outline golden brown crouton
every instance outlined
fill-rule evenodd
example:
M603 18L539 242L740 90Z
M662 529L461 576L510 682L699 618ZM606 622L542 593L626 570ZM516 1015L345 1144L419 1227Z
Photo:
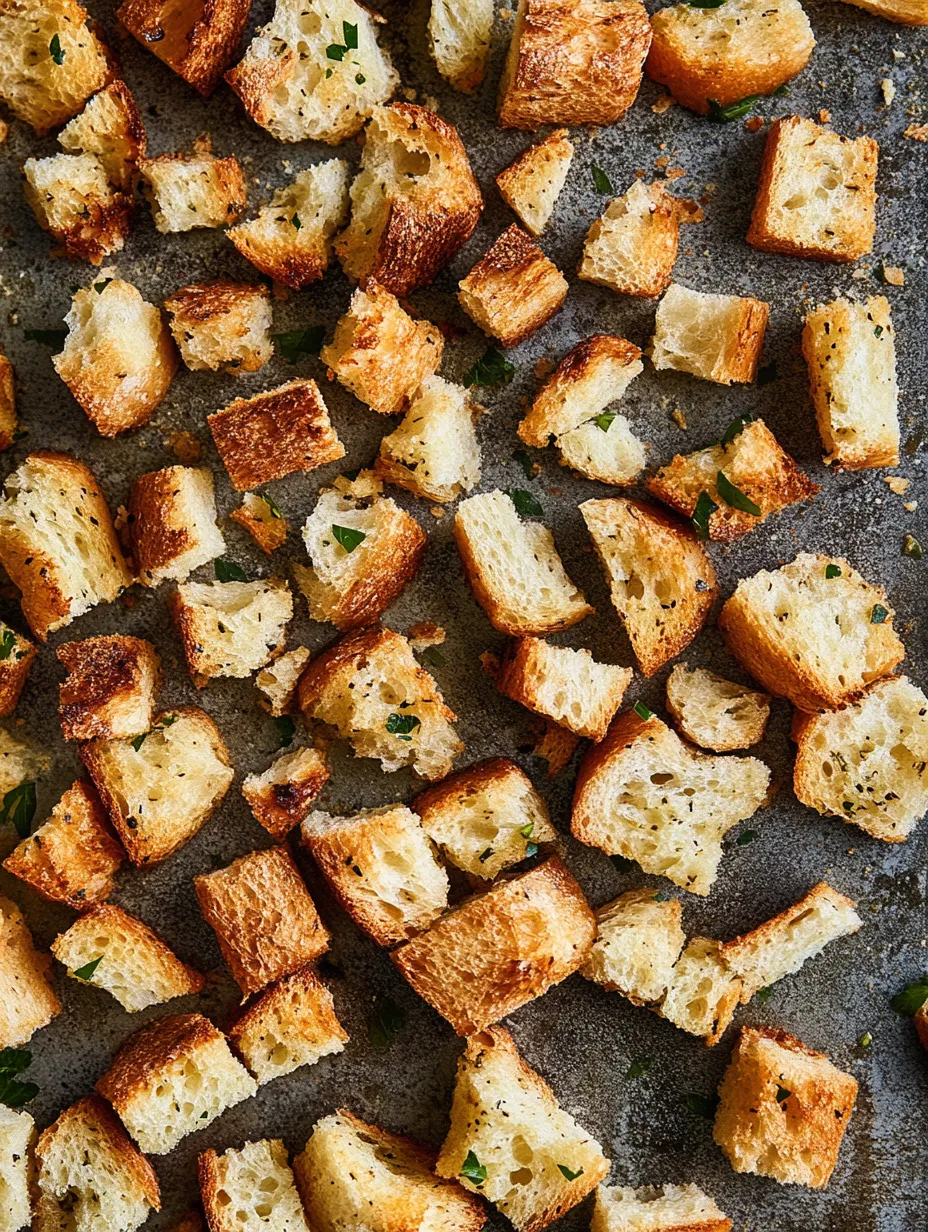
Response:
M109 183L115 188L131 197L138 175L137 160L147 152L147 137L139 111L125 82L117 79L96 94L77 115L59 132L58 141L65 151L95 155L102 165Z
M115 13L121 24L145 47L205 97L212 93L237 49L247 21L250 5L248 0L206 0L201 4L185 6L166 0L125 0Z
M24 164L24 194L40 226L51 235L58 247L51 255L61 255L99 265L106 255L121 250L128 234L132 207L131 199L113 188L99 159L91 154L62 154L38 159L29 157Z
M672 196L659 181L649 184L636 179L624 194L610 201L601 217L594 222L587 233L582 260L578 272L580 278L608 287L619 293L640 297L650 297L662 294L670 283L678 252L680 223L699 220L688 203Z
M134 483L129 499L126 531L139 582L146 587L155 587L166 579L182 581L195 569L221 555L225 548L223 537L217 526L212 472L205 468L171 466L139 477Z
M575 148L567 136L567 129L557 130L541 142L525 151L510 165L495 177L501 195L529 232L536 237L540 235L552 214L557 198L564 186Z
M610 1186L601 1184L596 1191L596 1200L589 1232L731 1232L733 1222L723 1214L714 1201L694 1184L649 1186L637 1190L629 1186Z
M12 445L17 435L18 427L18 418L16 405L14 368L11 362L0 351L0 452L4 451Z
M928 25L928 11L923 0L846 0L844 1L887 20L910 26L919 26Z
M684 371L703 379L727 385L753 382L756 378L765 333L769 317L769 305L754 298L709 294L689 289L672 282L657 307L651 355L655 368Z
M327 782L329 774L323 754L315 747L305 747L279 757L264 774L253 774L246 777L242 785L242 792L256 819L278 842L282 842L291 829L302 822Z
M66 643L57 650L57 657L69 674L59 689L59 710L64 738L68 740L133 737L149 730L153 724L155 701L161 678L160 661L153 645L145 640L121 635L91 637L83 641Z
M667 709L680 732L693 743L703 748L718 752L730 751L747 748L763 739L770 712L770 696L725 679L703 668L689 669L686 664L678 664L672 670L666 684Z
M240 524L251 536L255 542L268 556L282 546L286 540L289 532L289 524L280 512L279 508L268 497L247 491L244 497L241 506L229 514L230 519Z
M474 91L484 78L494 18L493 0L432 0L428 28L431 50L439 71L457 90L467 93Z
M35 1032L49 1023L62 1009L47 975L51 960L50 956L35 950L30 932L18 907L0 894L0 1049L19 1047L27 1043Z
M188 669L195 685L199 688L220 677L244 678L252 675L284 650L287 626L293 616L293 602L288 583L279 577L246 582L182 583L170 597L169 607L182 642Z
M165 301L164 307L171 316L170 328L186 366L193 370L222 370L232 374L257 371L273 356L273 347L269 333L272 320L269 289L262 285L248 285L220 279L205 283L190 284L181 288Z
M483 409L474 403L467 390L435 375L426 378L413 398L402 422L394 431L383 438L375 465L375 474L383 481L405 488L421 498L443 503L452 501L478 484L480 477L480 454L475 424Z
M161 233L183 232L202 227L215 228L224 227L236 222L247 206L247 181L241 166L234 155L219 159L211 153L206 142L189 154L169 154L139 160L143 192L150 203L156 228Z
M281 1138L246 1142L240 1149L228 1148L221 1156L211 1149L201 1153L198 1162L199 1184L210 1232L238 1232L263 1225L274 1232L310 1232L289 1162L287 1148Z
M673 979L675 966L685 945L685 936L682 926L682 908L678 898L666 898L649 887L628 891L596 910L597 935L588 960L580 973L608 990L619 992L634 1004L655 1007L663 998Z
M0 718L8 717L15 710L38 649L29 639L17 632L0 619Z
M458 299L465 311L485 333L498 339L504 347L513 347L533 334L562 307L568 291L568 284L558 269L524 231L514 224L501 234L484 256L460 283Z

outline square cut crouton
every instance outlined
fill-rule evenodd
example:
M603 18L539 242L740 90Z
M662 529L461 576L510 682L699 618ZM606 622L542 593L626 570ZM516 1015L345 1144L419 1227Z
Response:
M18 431L19 423L16 404L15 377L13 363L0 351L0 453L11 447Z
M242 792L256 819L278 842L282 842L291 829L303 821L315 800L328 781L329 774L323 754L312 746L302 748L277 758L265 773L248 775L243 781Z
M605 286L619 293L640 297L652 297L662 294L670 283L678 252L680 222L697 222L701 216L692 206L668 193L660 181L649 184L637 179L624 194L610 201L601 217L594 222L587 233L578 277Z
M229 519L241 525L264 552L269 555L282 546L286 541L289 531L289 524L276 505L269 497L247 491L240 507L229 514Z
M637 861L646 872L665 876L682 888L705 897L713 884L723 852L722 842L729 829L750 817L767 802L771 774L764 762L752 757L719 757L694 751L656 716L644 718L635 710L627 710L615 720L605 740L589 749L581 764L574 797L571 827L575 837L610 854Z
M587 959L595 936L595 918L577 882L559 857L552 857L539 866L508 881L502 881L453 909L420 935L391 952L391 958L414 989L450 1023L458 1035L471 1035L498 1021L580 968Z
M38 649L31 641L0 619L0 718L8 717L15 710L29 674Z
M61 1005L49 981L47 972L51 964L50 956L35 950L30 932L18 907L0 894L0 1049L19 1047L27 1043L35 1032L49 1023L61 1011Z
M413 398L401 424L382 439L374 471L378 478L406 489L423 499L444 503L453 501L479 484L481 472L480 452L475 426L482 409L474 403L468 391L435 375L426 378Z
M837 1069L825 1055L814 1051L786 1032L773 1029L742 1027L730 1064L719 1087L720 1102L715 1120L714 1137L736 1172L748 1172L819 1189L827 1185L837 1163L840 1146L856 1100L858 1083L852 1076Z
M557 130L544 140L525 151L511 164L495 177L501 195L530 234L536 237L542 233L552 214L558 197L565 184L573 156L574 146L568 138L567 129Z
M514 635L550 633L570 627L594 612L582 593L570 580L559 557L551 531L540 523L522 521L511 497L502 491L495 490L468 498L459 505L455 518L454 535L468 581L477 601L484 609L493 626L500 631Z
M197 228L221 228L236 222L247 206L247 181L241 166L234 155L219 159L211 153L207 142L189 154L167 154L139 160L142 190L151 207L156 229L162 233L184 232Z
M500 1027L493 1027L470 1038L459 1061L448 1133L436 1163L439 1175L458 1178L465 1188L479 1194L498 1208L520 1232L539 1232L580 1202L609 1172L610 1165L599 1144L560 1105L546 1081L522 1059L509 1033ZM487 1177L479 1182L464 1165L472 1156Z
M628 891L596 911L597 935L582 974L607 989L617 991L637 1005L654 1004L662 999L672 981L674 969L685 944L681 906L678 898L665 899L649 888Z
M719 384L751 383L756 379L769 313L769 305L754 298L711 294L695 291L672 282L658 305L651 351L652 362L657 370L676 369Z
M123 852L106 825L105 814L92 787L83 781L77 781L65 792L47 820L31 835L25 838L3 862L3 868L23 880L45 898L83 911L107 898L113 889L114 874L123 861Z
M246 0L204 0L203 5L175 5L168 0L125 0L115 13L121 25L159 59L204 96L212 93L237 49L247 21L250 6Z
M111 1104L140 1148L152 1154L167 1154L187 1135L204 1128L229 1108L256 1093L256 1083L232 1053L224 1035L201 1014L161 1017L126 1039L95 1089Z
M114 188L100 159L89 153L60 153L49 157L27 159L23 166L25 197L40 227L50 235L59 247L52 250L52 256L64 255L74 260L85 260L98 266L106 256L122 249L129 232L132 209L131 198Z
M259 370L273 356L273 347L269 334L272 318L269 289L262 285L247 285L224 279L209 282L190 284L181 288L165 301L165 308L171 316L170 328L185 364L191 370L223 371L234 374Z
M494 6L492 0L472 0L464 6L457 0L432 0L428 28L430 47L439 71L458 91L472 93L484 79L494 19Z
M292 1072L301 1066L314 1064L323 1057L342 1051L349 1038L337 1018L331 993L309 964L305 965L266 988L229 1030L229 1038L259 1083L263 1084L275 1078Z
M328 947L329 935L287 847L279 846L242 856L226 867L194 878L194 886L204 917L215 931L220 947L236 981L246 997L322 954Z
M317 811L309 815L301 825L301 839L323 873L332 890L352 919L380 945L389 946L405 941L427 928L447 907L449 887L448 876L438 861L417 815L402 805L363 810L351 816L335 816Z
M272 578L251 582L182 583L171 596L171 612L181 638L188 669L198 688L219 677L249 677L280 653L285 645L287 626L293 616L293 600L286 580Z
M876 178L879 144L868 136L846 138L797 115L774 120L769 131L760 170L758 191L747 239L756 248L800 257L850 263L871 251L875 232Z
M801 346L808 368L811 394L816 411L819 433L826 451L824 461L841 469L853 470L898 465L900 436L894 333L888 300L878 295L861 304L842 298L814 309L805 319Z
M122 635L108 635L67 643L57 649L57 657L69 674L59 689L59 714L65 740L86 740L98 738L130 738L146 732L153 726L156 697L161 681L160 661L154 646L146 640Z
M183 581L197 568L221 555L225 549L224 539L216 524L213 476L209 469L178 466L172 466L140 476L134 483L129 500L127 520L127 535L139 582L145 587L155 587L165 580Z
M904 841L928 810L928 697L903 675L876 682L859 700L842 709L815 715L795 713L792 732L798 746L792 781L796 797L803 803L825 815L839 816L875 837L890 842Z
M15 1232L31 1224L30 1183L32 1168L30 1151L35 1137L35 1125L32 1116L27 1111L18 1111L0 1104L0 1215L3 1219L5 1232Z
M250 1232L263 1226L273 1228L275 1232L310 1232L288 1159L288 1153L282 1139L248 1141L239 1149L229 1149L220 1156L212 1148L199 1155L198 1171L201 1194L210 1232Z
M397 296L405 296L431 281L473 233L484 203L457 128L428 109L406 102L376 109L366 130L360 171L351 186L351 220L334 245L346 275L360 282L372 280Z
M720 753L747 748L763 740L770 713L770 699L768 695L727 680L703 668L689 669L684 663L674 667L666 683L667 709L683 736L703 748Z
M311 656L311 652L305 647L300 646L286 653L261 670L254 680L263 696L259 703L275 717L299 711L296 695L299 679Z
M494 757L448 777L415 798L411 806L419 815L425 832L450 862L475 877L490 881L509 866L517 864L535 852L542 843L555 843L557 835L550 821L546 804L528 777L514 762Z
M733 1222L726 1217L710 1197L693 1184L685 1184L636 1189L629 1187L599 1185L589 1232L731 1232Z
M724 960L723 948L718 941L698 936L689 940L675 966L663 1002L656 1008L658 1013L679 1028L695 1036L703 1038L707 1046L711 1047L718 1043L730 1024L742 994L742 982L730 969Z
M131 862L139 866L164 860L197 833L222 800L234 776L225 745L213 720L198 707L183 707L159 714L151 731L132 740L93 740L78 749Z
M928 25L928 13L922 0L846 0L844 1L887 20L910 26Z
M92 154L98 158L111 185L131 198L137 178L137 161L146 153L147 137L139 111L125 82L117 79L93 96L83 109L58 133L58 142L67 152Z
M4 480L4 498L0 503L0 562L21 594L22 611L39 642L100 602L111 602L134 580L121 552L106 499L88 467L70 455L44 451L31 455Z
M514 347L532 335L562 308L569 287L562 274L527 234L514 224L499 236L484 256L459 284L459 302L464 310L484 333L497 338L504 347Z
M649 677L686 648L704 625L717 589L716 576L707 553L692 531L652 505L622 497L583 502L579 508L607 575L612 601L625 627L642 672Z
M793 459L784 451L762 420L747 422L737 420L725 438L726 442L688 455L678 455L646 480L647 490L685 517L692 518L701 496L707 494L714 508L707 519L708 539L730 542L750 532L769 516L801 501L811 499L820 489L797 466ZM732 429L737 433L729 439Z
M107 990L128 1012L137 1012L177 997L200 992L206 983L204 977L179 959L150 927L115 905L103 904L84 914L52 943L52 953L67 969L71 977Z
M33 1191L34 1232L53 1232L70 1227L85 1232L107 1232L111 1229L134 1232L146 1221L151 1209L160 1210L160 1191L156 1174L146 1157L137 1149L110 1108L95 1094L67 1108L39 1137L35 1147L35 1172Z
M533 129L545 124L581 125L612 125L621 118L636 99L652 34L647 13L637 0L520 0L513 32L499 90L498 117L499 126Z
M792 562L774 571L762 571L742 581L720 611L718 623L732 652L746 670L772 694L789 698L799 709L812 712L843 707L858 699L870 684L889 674L904 657L904 648L893 626L893 612L881 587L869 583L843 559L801 552Z

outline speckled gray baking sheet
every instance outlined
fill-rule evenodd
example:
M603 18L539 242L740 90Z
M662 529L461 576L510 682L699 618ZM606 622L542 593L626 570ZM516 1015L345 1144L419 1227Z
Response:
M646 82L630 115L613 129L577 133L575 163L542 246L571 279L564 311L511 355L519 370L509 389L488 392L481 429L485 487L530 487L542 504L568 568L598 611L559 640L622 664L634 663L576 509L581 500L610 492L559 467L550 452L536 454L544 469L530 486L512 457L520 406L536 387L533 367L594 331L619 333L645 346L655 306L579 282L573 277L586 229L601 207L588 168L597 162L622 192L639 169L654 177L658 158L684 170L673 191L707 200L705 223L684 229L676 278L695 288L759 296L773 306L763 362L776 364L776 383L734 391L647 367L622 404L656 462L711 444L736 414L761 411L778 438L823 487L814 503L789 510L731 548L711 547L724 596L743 575L790 559L799 548L846 554L864 575L886 585L907 647L906 670L924 687L927 682L924 612L928 564L901 556L903 533L926 534L925 444L927 147L901 136L921 116L928 68L928 32L895 26L840 3L810 6L819 47L789 95L760 105L761 115L829 112L837 132L871 134L881 141L877 238L873 257L851 268L758 254L744 243L764 137L736 123L716 126L677 107L656 115L657 88ZM889 846L798 806L790 791L789 706L778 701L767 741L759 748L781 787L772 805L749 823L759 839L742 847L731 841L709 899L683 895L686 931L726 938L766 920L823 878L860 901L865 927L738 1014L738 1021L781 1025L856 1074L862 1088L834 1179L822 1194L734 1173L711 1139L711 1124L686 1111L684 1092L711 1093L727 1061L734 1031L714 1050L576 975L507 1021L522 1051L613 1158L613 1181L635 1184L694 1181L712 1193L742 1232L921 1232L927 1225L928 1065L910 1024L890 1011L888 997L927 968L926 823L903 845ZM164 705L198 701L215 717L231 749L237 778L223 805L198 836L161 867L121 873L113 900L157 927L181 956L216 974L204 994L130 1017L104 993L55 975L65 1012L32 1040L39 1126L91 1088L121 1040L152 1017L198 1008L225 1026L238 996L195 900L190 878L270 841L239 796L242 776L268 764L277 735L250 682L218 682L196 693L167 620L165 587L135 605L101 607L52 638L37 662L18 711L25 733L53 750L53 770L39 783L39 821L79 770L78 757L61 739L55 708L60 672L52 650L64 640L115 630L152 637L164 659ZM371 461L386 423L332 383L314 358L292 367L280 359L242 380L181 370L151 425L116 442L99 439L52 370L48 348L24 340L24 328L59 327L74 287L90 280L89 266L54 260L22 197L18 170L25 156L52 153L56 145L15 124L0 154L0 345L16 364L26 440L3 458L4 475L32 448L68 448L92 465L115 509L138 474L174 462L166 442L179 428L195 432L215 473L221 514L239 504L212 447L204 416L232 398L305 374L320 380L346 450L345 470ZM333 937L335 1004L352 1038L344 1053L274 1082L156 1163L165 1207L146 1227L165 1229L196 1195L196 1153L273 1135L300 1150L314 1121L342 1103L368 1119L438 1144L445 1130L459 1040L396 974L386 954L361 936L300 857ZM526 754L529 714L496 694L477 657L502 643L465 588L447 517L399 494L429 533L425 568L387 616L397 629L428 617L449 630L436 678L459 718L465 764L491 754L515 756L545 793L574 870L594 905L649 880L572 841L568 831L573 770L551 786L541 763ZM873 294L886 290L897 330L904 447L899 473L913 482L905 498L892 494L881 471L835 476L822 466L798 343L804 304L836 293ZM427 4L394 1L385 35L407 87L459 125L488 202L478 230L450 268L413 300L421 314L466 328L447 348L443 374L459 378L486 345L453 301L454 285L511 219L491 178L532 138L493 127L493 100L509 25L498 19L489 79L474 100L457 95L438 78L424 45ZM119 49L155 154L185 149L201 132L211 132L217 153L237 153L249 172L253 205L295 170L332 153L325 146L278 144L251 123L224 86L206 103L131 39L120 43L112 5L101 0L92 8ZM159 237L143 208L117 268L155 303L187 281L218 275L255 276L218 230ZM293 527L287 547L269 563L240 528L224 521L229 555L255 576L303 558L298 528L338 466L276 483L269 488ZM407 773L389 775L338 750L322 805L335 811L412 798L417 786ZM349 299L349 284L333 269L322 284L274 304L276 331L334 321ZM2 873L0 888L20 904L40 943L47 945L73 918ZM366 1021L374 993L387 993L408 1011L408 1027L389 1049L378 1053L368 1043ZM740 676L710 626L685 657ZM307 621L301 603L291 642L323 647L333 630ZM661 712L665 672L645 683L637 673L632 694ZM904 289L878 285L879 262L905 269ZM589 1201L560 1221L565 1230L588 1226ZM896 84L896 102L884 109L879 83L887 75ZM626 1078L632 1059L654 1060L644 1077ZM270 0L259 0L248 33L270 15ZM359 146L351 141L337 153L356 162ZM685 433L670 417L676 407L687 416ZM7 604L3 616L21 625L18 607ZM15 843L0 833L0 854Z

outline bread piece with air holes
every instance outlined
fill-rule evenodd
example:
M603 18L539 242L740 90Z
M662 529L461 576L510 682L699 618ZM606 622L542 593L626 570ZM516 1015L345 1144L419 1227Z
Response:
M710 1197L693 1184L639 1188L599 1185L589 1232L731 1232L732 1224Z
M30 932L18 907L0 894L0 1049L19 1047L27 1043L35 1032L49 1023L61 1011L61 1005L47 976L52 957L35 949Z
M555 856L529 871L497 884L457 906L417 937L391 952L391 958L415 990L452 1025L458 1035L472 1035L536 998L580 968L587 958L595 936L595 918L579 886L560 858Z
M432 0L428 28L431 51L439 71L458 91L472 93L484 79L494 17L493 0L478 0L468 3L457 0Z
M644 719L634 710L627 710L614 721L604 741L590 748L581 763L574 797L571 827L575 837L610 854L637 861L646 872L667 877L682 888L705 897L713 884L723 852L722 842L729 829L750 817L768 801L771 774L764 762L752 757L719 757L694 751L655 715Z
M131 196L137 177L137 161L146 153L147 137L139 111L125 82L117 79L93 96L86 105L58 134L58 142L67 152L90 154L99 158L111 186Z
M29 639L15 630L4 621L0 620L0 718L8 717L15 710L29 674L38 649Z
M125 0L115 13L121 25L159 59L204 96L209 96L218 84L230 60L236 52L247 22L250 6L247 0L206 0L202 5L186 6L173 4L168 0Z
M104 812L93 788L80 779L66 790L48 818L33 834L25 838L3 862L3 867L10 873L24 881L45 898L83 911L106 899L112 891L115 873L123 862L123 852L108 828Z
M126 1039L108 1069L96 1085L97 1091L109 1101L140 1148L152 1154L167 1154L186 1136L206 1127L229 1108L256 1093L256 1083L232 1053L224 1035L201 1014L161 1017Z
M59 714L65 741L102 738L124 739L146 733L153 725L156 700L161 681L161 669L159 657L153 645L144 639L120 635L104 635L66 643L57 650L57 657L69 674L59 687Z
M310 1232L288 1159L287 1148L281 1139L248 1141L239 1149L229 1149L219 1156L212 1148L199 1155L198 1174L203 1204L210 1232L265 1232L270 1227L276 1232Z
M858 1092L857 1080L836 1068L825 1055L809 1048L793 1036L776 1029L743 1027L728 1067L719 1087L720 1102L715 1118L714 1137L736 1172L748 1172L785 1182L823 1189L831 1177Z
M660 1002L672 981L674 969L686 942L682 924L682 909L678 898L666 899L650 888L629 891L596 910L597 932L595 941L581 973L609 990L617 991L638 1006Z
M313 803L328 781L329 774L323 754L312 746L302 748L277 758L264 773L248 775L242 783L242 792L257 821L279 842L283 841L290 830L305 819Z
M789 698L799 709L811 712L841 708L859 699L869 685L889 674L904 657L904 648L892 625L893 613L883 589L866 581L845 559L801 552L793 561L776 570L760 572L742 581L720 611L718 623L732 652L746 670L772 694Z
M214 721L198 707L182 707L159 714L151 731L132 740L96 740L83 743L78 750L132 864L140 866L164 860L197 833L221 802L234 777L227 750Z
M150 204L156 229L162 233L186 232L193 229L226 227L237 221L247 207L247 181L241 166L234 155L219 159L212 154L207 142L189 154L167 154L139 160L139 168L143 193Z
M476 420L482 409L473 402L468 391L435 375L426 378L413 397L403 420L395 430L382 439L374 472L381 480L401 487L424 499L447 504L478 485L481 472L480 451L475 428Z
M250 582L182 583L170 597L171 612L181 639L189 672L195 684L200 688L219 677L249 677L283 651L288 625L293 616L293 599L286 581L277 577Z
M612 498L584 502L579 508L607 575L613 604L624 625L642 672L649 677L685 649L706 622L717 588L715 572L705 550L692 531L656 507L632 499Z
M247 491L243 498L242 505L228 515L231 520L240 524L249 534L257 545L268 555L281 547L286 540L289 532L289 524L277 507L268 497Z
M528 777L515 763L503 758L494 758L476 764L448 777L415 798L410 806L420 817L424 830L449 862L473 876L490 881L507 868L522 861L542 844L556 842L557 834L550 821L546 804Z
M259 703L274 716L288 714L298 711L296 692L300 676L311 657L311 652L305 647L300 646L284 654L261 670L255 678L255 683L264 697Z
M695 1036L703 1038L707 1046L712 1047L719 1041L730 1024L743 993L742 982L725 963L722 944L714 940L698 936L690 939L674 967L666 993L661 1004L655 1007L658 1013L679 1028Z
M32 454L4 480L4 498L0 503L0 562L21 594L22 612L39 642L99 603L111 602L134 580L121 552L106 500L89 467L70 455L47 451Z
M845 137L796 115L775 120L769 129L759 176L759 184L747 241L756 248L801 257L845 263L855 261L872 250L875 228L876 186L878 142L869 136Z
M667 709L683 736L700 747L717 752L725 752L747 748L763 740L770 713L770 696L725 679L703 668L689 669L686 664L678 664L671 672L666 684Z
M610 1165L599 1144L560 1105L546 1081L522 1059L509 1033L500 1027L492 1027L470 1037L458 1064L449 1131L436 1164L439 1175L456 1178L468 1189L483 1196L500 1210L520 1232L539 1232L575 1206L608 1175ZM486 1172L486 1179L479 1183L462 1171L471 1155Z
M884 19L906 25L915 26L928 24L928 13L922 0L845 0L846 3L852 4Z
M459 284L458 300L465 311L485 334L497 338L504 347L514 347L532 335L561 309L567 294L568 285L562 274L526 233L514 224L500 235L483 257Z
M769 314L769 304L753 298L711 294L696 291L672 282L658 305L650 355L655 368L684 371L702 379L726 385L755 382Z
M15 1232L31 1224L31 1214L29 1186L32 1169L31 1150L35 1135L35 1125L32 1116L27 1111L18 1111L0 1104L0 1226L7 1232Z
M567 129L557 130L538 144L531 146L495 177L501 195L530 234L536 237L541 234L551 217L557 200L565 184L575 148L568 138Z
M50 235L58 247L52 250L52 255L64 255L74 260L85 260L95 265L100 265L104 257L122 249L130 227L131 198L116 190L109 181L100 159L89 153L73 154L59 153L45 158L28 158L23 165L24 195L40 227Z
M126 527L128 541L140 584L146 587L155 587L165 580L183 581L196 569L220 556L225 550L225 542L216 522L213 475L208 468L171 466L140 476L135 482L130 494Z
M185 365L192 370L222 371L234 374L257 371L273 356L273 347L269 333L272 322L270 292L266 286L241 284L227 279L219 279L209 282L189 284L181 288L166 300L164 306L171 317L170 328Z
M46 753L41 753L14 738L4 727L0 726L0 797L29 780L34 780L49 770L50 759Z
M14 367L6 356L0 351L0 453L11 447L17 435L19 426L16 401Z

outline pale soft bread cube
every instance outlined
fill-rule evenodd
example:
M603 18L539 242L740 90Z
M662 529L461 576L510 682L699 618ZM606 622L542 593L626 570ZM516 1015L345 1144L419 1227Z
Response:
M471 93L484 79L494 17L493 0L432 0L428 28L431 50L439 71L458 91Z
M405 488L421 498L444 503L451 502L478 485L481 473L481 460L475 425L481 410L472 400L468 391L435 375L427 376L413 397L403 420L395 430L382 439L374 473L383 481Z
M682 909L678 899L665 899L652 889L646 888L627 892L596 910L597 935L587 961L580 973L608 989L617 991L637 1005L647 1005L661 1001L673 979L674 967L685 945L685 937L682 925Z
M725 1216L712 1199L694 1184L674 1185L667 1184L654 1188L639 1188L599 1185L589 1232L731 1232L733 1222Z
M146 152L147 138L139 111L125 82L117 79L93 96L86 105L58 134L58 141L64 150L74 153L89 153L100 159L110 184L123 192L131 194L137 178L137 161Z
M606 483L626 485L633 483L645 465L645 447L635 435L625 416L610 413L588 421L561 436L556 443L561 463L583 476Z
M179 466L171 466L140 476L134 483L128 504L127 535L139 582L145 587L155 587L165 580L183 581L198 567L213 560L225 551L225 541L217 526L213 477L210 469Z
M300 646L286 653L265 667L256 675L255 680L258 689L263 695L262 705L275 717L293 712L297 708L296 699L296 691L300 676L311 658L311 653L306 647Z
M103 163L95 155L59 153L45 158L28 158L23 165L24 194L40 227L49 233L59 247L52 250L52 255L64 255L74 260L85 260L95 265L100 265L104 257L122 249L129 230L131 207L129 199L110 184Z
M568 284L560 271L525 232L514 223L497 238L485 255L459 284L458 300L464 310L485 334L497 338L504 347L513 347L526 340L560 310L567 296Z
M249 677L283 651L288 625L293 616L293 601L287 581L271 578L253 582L182 583L171 596L171 611L182 642L188 669L198 688L219 677Z
M727 680L703 668L689 669L685 663L674 667L666 683L667 709L683 736L703 748L718 752L733 751L750 747L763 739L770 713L770 699L768 695Z
M0 1104L0 1227L5 1232L17 1232L31 1223L29 1184L32 1167L30 1154L35 1135L35 1125L32 1117L27 1111L18 1111Z
M51 965L51 956L35 950L30 932L18 907L0 894L0 1049L19 1047L27 1043L35 1032L49 1023L61 1011L61 1005L48 978L48 970Z
M16 708L38 650L37 646L0 619L0 718L8 717Z
M230 520L235 521L245 529L262 551L269 555L282 546L286 541L289 531L289 524L277 507L268 498L248 491L244 496L240 507L229 514Z
M501 195L531 235L539 237L550 219L569 172L574 150L565 128L557 130L540 143L530 147L495 177Z
M0 452L4 451L12 445L19 426L16 402L15 377L13 363L0 351Z
M147 732L153 724L157 694L161 681L160 661L154 646L146 640L122 635L108 635L66 643L58 648L57 657L69 674L59 687L59 712L64 738L69 741L99 738L129 738Z
M192 154L169 154L138 160L143 192L150 204L156 229L162 233L184 232L198 228L220 228L236 222L247 206L247 181L241 165L234 156L218 158L211 153L207 142L204 148L197 148Z
M173 5L162 0L123 0L116 14L120 24L159 59L204 96L212 93L237 49L247 22L250 6L247 0L215 0L204 6Z
M680 222L698 221L701 216L689 202L682 201L669 194L661 182L648 183L636 179L626 192L610 201L601 216L588 229L578 273L579 278L608 287L618 293L641 297L653 297L661 294L669 285L678 253Z
M4 795L14 788L31 779L36 779L48 770L50 763L48 756L15 739L4 727L0 726L0 795Z
M315 747L305 747L277 758L265 773L248 775L242 783L242 792L258 822L278 841L283 841L290 830L305 819L313 803L327 782L329 774L323 754Z
M928 10L923 0L845 0L846 3L852 4L886 20L912 26L928 25Z
M756 379L769 313L769 304L753 298L713 294L692 290L677 283L671 283L658 305L651 351L652 362L657 370L676 369L719 384L751 383Z
M269 290L262 285L247 285L223 278L208 282L188 284L177 291L165 301L165 309L171 315L170 328L185 365L192 370L222 371L234 374L256 371L271 359L274 350L269 334L272 318Z
M230 1148L219 1156L212 1148L200 1154L198 1161L198 1177L204 1208L211 1232L266 1232L271 1227L274 1232L310 1232L283 1140L248 1141L239 1149Z
M690 939L675 966L663 1001L656 1009L659 1014L684 1031L704 1039L707 1046L714 1046L725 1032L742 997L743 986L741 981L729 968L724 959L723 948L718 941L698 936Z

